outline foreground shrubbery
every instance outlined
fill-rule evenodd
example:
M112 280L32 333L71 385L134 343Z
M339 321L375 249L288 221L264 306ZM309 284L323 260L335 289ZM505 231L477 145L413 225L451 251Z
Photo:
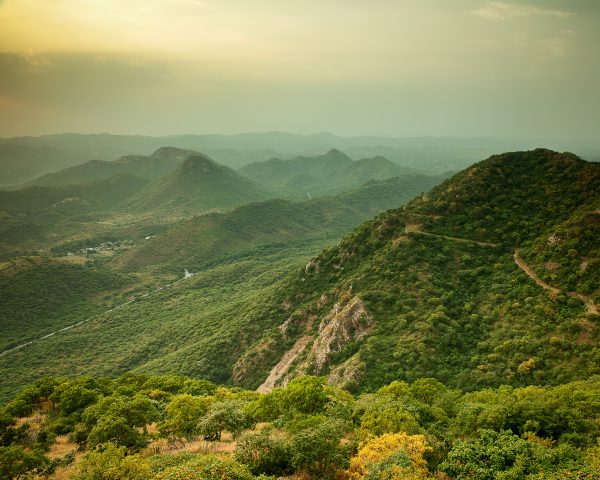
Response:
M316 479L426 479L437 478L470 479L600 479L600 378L553 387L502 388L462 394L428 378L409 384L399 381L357 398L340 389L326 385L320 377L301 377L267 394L220 387L204 381L171 376L126 375L113 380L106 378L46 378L24 389L0 411L0 478L46 478L57 468L73 461L73 454L51 461L46 454L57 435L69 435L83 453L71 475L76 480L193 480L269 478L297 474ZM226 432L230 453L215 454L165 453L153 450L152 445L162 442L183 444L198 439L218 443ZM43 422L35 428L20 418L36 413L43 415Z

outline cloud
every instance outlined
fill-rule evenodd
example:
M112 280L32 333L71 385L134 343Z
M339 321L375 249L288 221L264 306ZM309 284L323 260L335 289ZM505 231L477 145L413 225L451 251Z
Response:
M550 39L545 39L539 42L542 47L553 57L559 57L564 55L566 51L566 47L565 43L562 39L556 38L548 38Z
M502 2L489 2L486 6L470 12L472 15L486 20L499 21L522 17L541 16L560 18L564 18L573 14L567 11L546 8L528 5L520 5Z

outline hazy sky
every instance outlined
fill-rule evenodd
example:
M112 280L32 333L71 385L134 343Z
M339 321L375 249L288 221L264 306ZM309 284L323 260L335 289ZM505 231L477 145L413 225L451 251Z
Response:
M210 133L281 130L303 133L326 131L345 135L368 134L399 136L460 136L597 138L600 131L600 0L536 0L504 2L469 0L0 0L0 136L70 131L155 134Z

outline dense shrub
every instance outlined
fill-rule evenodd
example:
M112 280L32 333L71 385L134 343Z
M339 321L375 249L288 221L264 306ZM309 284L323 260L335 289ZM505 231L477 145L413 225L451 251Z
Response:
M235 451L235 459L239 462L247 465L254 474L281 475L291 470L291 454L289 441L279 436L271 428L265 428L257 433L249 433L244 435L238 440Z

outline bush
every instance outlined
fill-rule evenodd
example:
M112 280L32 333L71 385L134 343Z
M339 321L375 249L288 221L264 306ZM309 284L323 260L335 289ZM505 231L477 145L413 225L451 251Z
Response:
M580 461L580 453L568 444L554 449L548 441L542 441L536 437L531 438L535 441L530 441L514 436L511 431L496 432L489 430L483 430L480 438L474 441L462 442L457 442L449 453L446 459L440 466L440 470L458 480L477 478L483 480L517 480L525 478L533 478L538 474L548 474L563 469L569 470Z
M432 449L426 446L425 436L421 435L408 435L404 433L396 433L383 435L368 442L351 460L348 474L352 479L377 480L381 479L392 480L408 479L415 480L431 478L423 454Z
M344 423L338 420L326 420L317 426L300 431L293 436L291 442L292 466L297 470L303 471L318 478L330 478L347 465L350 454L350 450L339 445L345 432Z
M284 411L295 411L300 413L311 414L322 412L327 402L327 394L325 384L325 379L322 377L304 376L293 379L282 391L281 400Z
M266 428L258 433L250 433L241 437L237 443L235 454L235 459L239 462L248 466L252 473L257 474L281 475L289 472L291 467L291 456L289 444L284 440L275 436L272 429Z
M200 455L192 460L177 466L168 468L156 475L156 480L253 480L253 476L247 467L231 460L218 457L214 455Z
M238 400L226 400L226 401L215 403L210 406L206 414L198 424L198 431L206 440L213 441L220 440L223 431L230 431L234 437L237 437L242 431L250 426L250 420L244 412L244 407L245 403Z
M174 435L188 439L190 439L199 434L199 421L207 412L210 406L216 401L215 397L197 397L187 394L183 394L174 396L166 408L167 418L160 426L161 433Z
M75 475L74 480L149 480L152 476L151 471L148 464L138 455L127 456L125 447L118 447L110 443L104 446L104 450L93 451L86 454L79 466L79 473Z
M0 478L7 479L19 478L25 473L35 469L42 470L48 466L49 462L45 456L39 452L33 452L27 451L19 446L8 446L6 447L0 447Z

